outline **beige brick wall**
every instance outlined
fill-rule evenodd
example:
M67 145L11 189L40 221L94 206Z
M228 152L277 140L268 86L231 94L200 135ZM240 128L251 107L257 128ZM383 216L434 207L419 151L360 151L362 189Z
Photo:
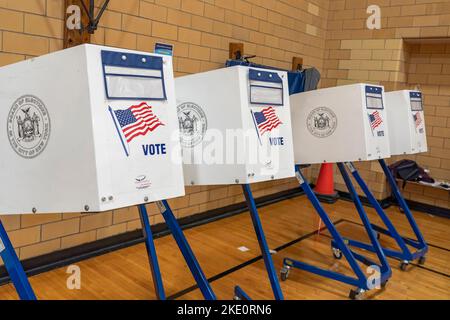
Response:
M450 116L449 45L421 45L405 44L402 38L421 37L450 37L450 2L444 0L205 0L112 0L101 22L100 27L92 39L93 43L148 51L152 51L157 40L175 44L174 65L176 76L220 68L228 57L228 42L244 42L246 54L257 54L256 62L290 69L292 56L302 56L306 66L315 66L323 73L322 87L365 81L384 84L388 89L410 88L419 84L425 93L427 130L429 135L430 153L416 157L419 163L429 168L436 177L450 180ZM59 214L32 216L5 216L1 217L21 258L27 258L78 245L140 228L140 223L135 207L102 214ZM0 66L61 49L64 24L64 0L0 0ZM170 201L178 218L243 201L239 186L187 187L187 196ZM411 184L406 191L407 196L426 203L449 207L449 194ZM376 163L363 163L358 166L377 197L381 198L387 195L385 180ZM295 181L288 180L258 184L252 187L256 197L296 187ZM373 31L365 29L366 9L369 4L379 4L382 10L382 29ZM148 205L152 224L162 221L153 205ZM342 190L343 182L337 177L337 187ZM317 167L312 170L316 176Z
M450 0L337 0L330 2L324 67L325 71L322 86L332 86L360 82L383 84L388 90L412 89L419 87L425 94L425 108L427 132L429 144L429 152L412 158L424 167L431 170L432 176L438 179L450 180L450 79L448 66L450 57ZM411 185L405 193L407 197L422 202L450 209L450 196L448 192L428 187ZM377 163L358 164L363 175L369 183L372 190L379 199L388 195L385 179ZM369 5L380 5L382 17L382 26L380 30L369 30L366 26L366 21L369 16L366 10ZM342 179L336 176L338 189L345 190ZM437 39L426 44L416 44L420 41L446 37L446 41Z
M329 0L292 1L258 0L111 0L109 7L101 21L99 29L92 38L93 43L153 52L155 42L160 41L175 44L174 67L176 76L220 68L228 57L229 42L244 42L246 54L257 54L256 62L290 69L292 56L303 56L305 65L322 68L325 49L326 28ZM101 214L59 214L31 216L5 216L1 217L20 256L23 259L67 248L140 228L137 209L129 208ZM63 45L64 17L64 0L0 0L0 66L61 49ZM169 201L178 218L243 201L241 189L237 186L212 186L208 187L189 187L185 197ZM296 187L295 180L285 180L257 184L251 187L257 197ZM150 222L154 224L163 221L154 205L149 205ZM96 1L97 6L104 1Z
M407 83L418 87L424 92L426 131L427 129L429 152L411 158L419 163L424 167L430 170L432 177L443 180L450 181L450 42L446 44L431 42L426 44L418 44L416 43L408 44L406 49L408 58L406 66L407 70ZM405 192L406 197L421 202L446 208L450 208L450 194L448 191L419 186L410 186Z

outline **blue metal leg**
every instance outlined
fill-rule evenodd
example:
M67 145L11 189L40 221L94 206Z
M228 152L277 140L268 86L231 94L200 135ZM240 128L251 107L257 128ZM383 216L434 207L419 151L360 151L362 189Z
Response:
M382 248L379 243L377 239L374 231L361 202L359 197L343 164L339 162L337 165L343 178L347 188L358 212L361 220L369 237L373 250L376 254L381 264L381 272L391 274L392 272L388 263L385 255ZM347 166L354 172L356 172L355 168L350 164Z
M343 274L328 270L317 267L303 262L291 259L285 258L285 265L295 268L303 270L337 281L341 282L364 289L366 288L366 284L361 282L359 279L348 276Z
M265 237L261 222L259 217L254 199L249 184L242 185L247 204L249 209L255 231L259 244L262 254L265 265L267 271L274 295L276 300L282 300L284 299L278 279L268 245Z
M361 289L367 290L368 288L366 276L357 262L352 252L348 247L344 240L323 208L320 202L302 174L299 166L296 166L297 178L299 181L300 185L329 231L333 238L335 246L339 249L346 258L356 276L356 279L339 273L322 269L305 263L288 258L284 258L284 265L289 268L293 267L308 271L334 280L356 286Z
M159 300L165 300L166 298L165 292L162 280L159 264L155 247L154 242L153 236L147 212L146 206L143 204L138 206L145 240L145 243L148 255L149 261L156 294Z
M401 237L394 226L389 218L384 211L379 203L375 198L364 181L361 177L356 169L350 162L348 165L351 169L352 174L355 179L360 186L366 196L388 229L389 232L397 243L404 255L404 260L408 261L412 261L412 255L404 240Z
M401 207L417 238L420 245L420 249L424 254L428 251L428 247L424 238L407 204L398 187L396 182L383 158L379 162L384 172L391 187L393 193L400 206Z
M409 239L411 238L402 237L402 238L405 242L407 244L417 249L421 250L423 249L427 249L427 246L425 242L425 244L421 243L417 240ZM372 223L372 228L379 233L382 234L392 237L392 236L389 231L377 225L373 224Z
M15 287L20 299L25 300L36 300L36 297L22 266L18 257L13 247L5 229L3 225L0 220L0 255L3 260L5 266L7 270L12 282Z
M206 300L216 300L216 297L213 291L197 260L184 235L182 230L179 225L167 201L165 200L157 203L165 220L167 225L171 231L172 234L179 247L188 266L203 295Z
M368 251L374 252L374 248L372 244L366 243L364 242L351 239L346 239L347 242L349 246L359 248ZM383 248L383 251L385 255L399 259L402 259L403 255L402 252L385 248Z
M235 289L235 299L238 300L246 300L248 301L253 300L238 286L236 286Z

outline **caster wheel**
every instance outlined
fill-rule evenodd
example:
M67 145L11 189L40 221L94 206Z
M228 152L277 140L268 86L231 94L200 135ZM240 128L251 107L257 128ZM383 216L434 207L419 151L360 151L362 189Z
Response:
M281 270L280 274L281 278L281 279L283 282L287 280L289 276L290 270L290 268L288 267L283 267Z
M239 301L242 299L240 297L236 296L234 296L233 299L235 301Z
M424 265L426 261L426 257L424 256L423 256L419 258L418 262L420 265Z
M336 248L332 248L332 251L334 258L340 260L342 257L342 252L341 250Z
M388 284L388 280L383 283L381 283L381 288L384 289L387 285Z
M354 290L352 289L349 294L349 298L353 300L362 300L364 295L364 290L362 289L358 289Z
M405 262L401 262L400 267L400 268L402 271L406 271L407 267L408 267L409 263L408 261L403 261Z

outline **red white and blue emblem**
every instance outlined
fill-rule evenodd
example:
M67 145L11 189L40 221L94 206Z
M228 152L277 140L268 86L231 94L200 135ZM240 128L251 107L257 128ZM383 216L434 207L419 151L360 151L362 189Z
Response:
M281 121L276 114L276 110L272 107L269 107L264 109L260 112L254 112L253 115L259 135L262 136L264 133L269 132L281 125L282 123Z
M125 147L125 143L129 143L139 136L145 136L155 130L159 127L164 125L153 112L152 107L143 102L142 104L132 106L124 110L115 110L113 111L111 107L109 109L127 156L129 155L127 148Z
M372 130L374 130L378 127L383 123L383 121L378 111L372 112L374 113L369 114L370 125L371 125Z

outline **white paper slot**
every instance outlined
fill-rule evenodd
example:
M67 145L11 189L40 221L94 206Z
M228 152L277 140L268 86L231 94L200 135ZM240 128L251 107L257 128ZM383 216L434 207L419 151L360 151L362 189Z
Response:
M109 97L116 98L132 98L155 99L165 99L163 80L162 78L148 78L133 76L119 75L106 75L106 83Z
M250 97L251 103L256 104L264 104L283 105L283 89L282 84L264 82L252 81L250 84Z

